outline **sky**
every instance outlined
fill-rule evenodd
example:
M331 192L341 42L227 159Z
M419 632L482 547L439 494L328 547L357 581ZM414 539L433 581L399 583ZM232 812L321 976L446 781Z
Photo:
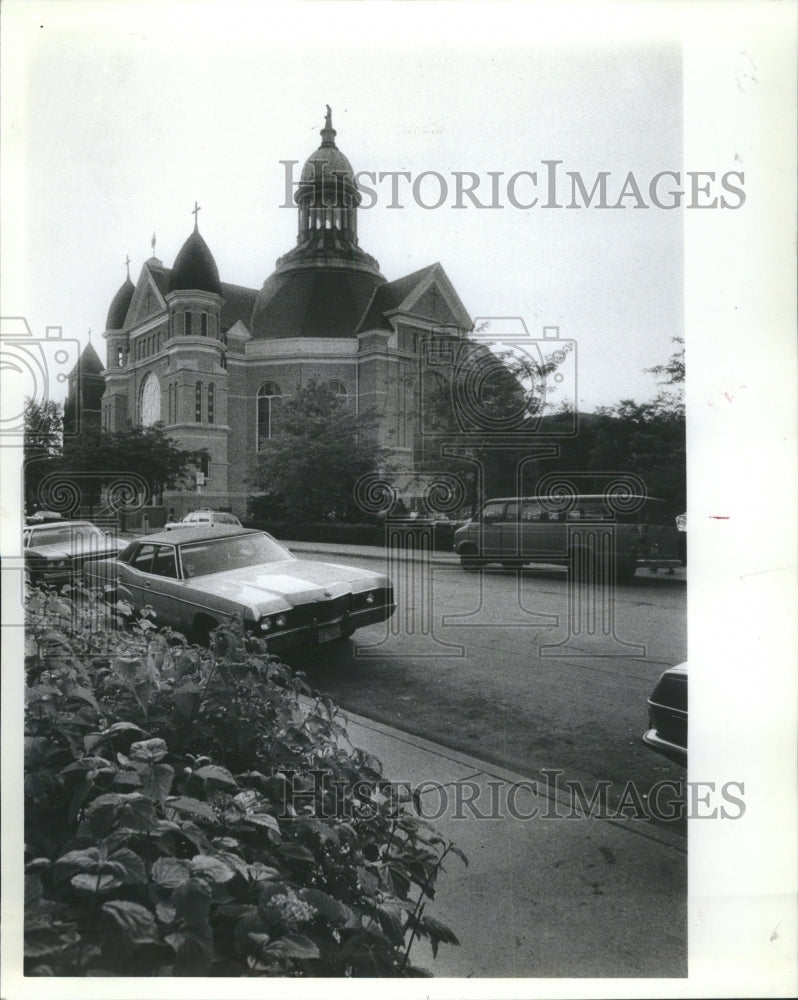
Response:
M534 338L550 325L577 343L579 409L655 394L655 379L642 370L665 361L683 330L683 212L651 208L595 209L543 209L545 160L559 160L561 204L570 203L568 172L579 172L589 192L599 171L608 171L608 203L614 203L630 170L644 190L658 170L682 170L682 87L680 47L666 25L628 37L623 17L586 24L566 42L526 5L502 7L490 18L484 5L380 4L378 16L357 5L291 5L276 16L272 4L93 3L29 4L20 24L19 93L12 127L7 129L18 177L12 218L4 231L3 315L25 315L35 335L54 325L84 346L89 335L104 360L102 335L109 303L124 278L127 254L134 282L157 234L156 254L169 268L192 227L194 200L200 204L199 223L225 281L259 288L296 238L296 209L286 207L286 160L303 162L319 145L326 104L331 105L338 144L356 171L434 173L445 179L447 196L439 208L424 208L414 200L410 182L400 181L399 208L391 208L390 180L376 184L377 204L359 211L359 240L390 280L440 260L472 317L521 317ZM455 171L478 174L480 203L490 205L490 173L500 173L498 207L456 207ZM527 209L512 206L506 180L519 171L538 171L539 206ZM442 189L434 175L417 187L419 200L433 205ZM532 181L524 175L515 188L516 202L532 201Z

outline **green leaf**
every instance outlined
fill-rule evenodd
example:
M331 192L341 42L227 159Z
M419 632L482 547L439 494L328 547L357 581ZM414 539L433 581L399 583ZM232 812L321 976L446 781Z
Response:
M278 849L282 855L290 859L308 862L315 862L316 858L310 850L303 846L298 844L289 842L281 844Z
M252 884L256 884L262 882L270 882L280 878L280 874L278 870L261 862L256 861L247 866L249 879Z
M115 875L111 874L99 874L101 875L81 873L73 876L70 881L75 889L89 891L87 892L103 891L110 888L117 888L123 884L121 879Z
M164 740L159 738L153 738L147 740L135 742L130 746L129 753L130 757L136 760L154 763L161 761L166 755L168 751L167 746Z
M185 718L190 719L194 716L202 701L202 690L196 685L192 685L184 684L174 695L174 703L179 714Z
M157 801L164 802L170 790L174 776L174 770L169 764L155 764L141 772L142 791Z
M135 902L123 900L113 900L103 904L101 909L110 914L120 928L126 933L130 940L136 943L147 943L157 940L157 931L153 914L143 906Z
M155 861L151 870L152 877L157 884L165 888L174 889L188 879L190 872L188 863L179 859L167 857L162 857Z
M427 935L434 947L436 942L459 945L460 941L451 929L446 925L434 918L426 915L421 916L418 922L418 931ZM437 950L433 947L433 951Z
M323 891L311 888L298 891L298 896L316 909L322 917L330 923L337 926L343 926L349 921L352 915L351 909L343 903Z
M233 776L226 768L215 765L207 765L198 769L195 774L210 785L215 785L222 789L231 790L237 790L238 786Z
M228 881L234 877L235 872L226 864L217 857L206 855L197 855L191 860L190 864L191 870L193 875L199 876L207 878L216 883L223 883Z
M189 878L174 889L172 899L178 916L182 918L189 926L204 933L211 934L208 922L211 899L211 889L203 879Z
M269 955L299 959L313 959L321 957L318 947L311 939L304 935L298 934L287 934L267 946L263 952L264 956Z
M109 854L106 864L112 864L116 873L126 883L143 883L146 879L145 867L141 858L132 850L126 847L121 847Z
M196 798L183 796L172 797L167 799L165 804L167 808L172 809L178 812L191 815L211 821L216 821L217 817L213 809L206 803Z
M130 793L108 793L100 796L92 802L87 811L93 823L101 824L115 821L126 828L142 832L146 832L152 829L155 821L153 799L138 792Z

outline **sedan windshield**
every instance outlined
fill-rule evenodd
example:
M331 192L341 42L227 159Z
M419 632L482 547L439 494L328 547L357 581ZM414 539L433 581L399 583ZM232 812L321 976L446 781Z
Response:
M184 579L195 577L292 559L290 552L264 533L249 534L191 543L181 546L181 555Z

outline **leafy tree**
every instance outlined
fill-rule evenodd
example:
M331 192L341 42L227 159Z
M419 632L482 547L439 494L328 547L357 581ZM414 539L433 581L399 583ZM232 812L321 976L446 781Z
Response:
M479 470L488 493L515 492L517 462L528 452L528 445L539 441L539 425L545 403L545 378L556 368L548 357L539 362L519 352L504 351L494 352L482 343L451 338L454 362L451 366L426 364L420 373L418 401L419 419L414 449L416 466L420 471L452 473L459 476L465 487L468 507L477 508L484 498L479 495ZM518 440L518 447L497 449L490 442L503 429L510 430Z
M142 477L152 493L158 495L163 489L179 485L199 461L203 452L180 449L167 434L162 424L158 423L147 427L134 426L114 433L87 427L78 438L65 443L62 467L67 472L97 473L95 477L81 477L80 483L84 493L84 502L97 503L102 482L110 476L132 474Z
M283 400L274 417L275 428L272 437L264 441L251 476L252 485L264 495L253 506L253 513L262 516L282 516L290 520L321 520L332 516L342 520L357 519L360 515L354 499L354 486L363 475L376 471L384 462L386 451L377 444L373 420L368 412L356 413L326 385L313 379L298 388L294 395Z
M645 370L649 373L662 377L659 384L678 385L684 385L686 373L685 364L685 356L684 339L680 337L673 337L672 342L678 345L677 349L673 352L665 365L658 365Z
M37 498L39 485L43 477L54 467L61 452L63 435L63 412L60 404L51 400L38 402L26 397L23 414L23 448L25 479L25 507L30 512L38 506Z
M632 471L643 478L649 494L669 501L675 510L684 510L686 505L686 430L683 386L685 375L684 340L677 336L673 340L677 347L666 364L647 369L649 373L661 376L659 392L653 401L641 403L628 399L597 411L600 418L589 461L590 470Z

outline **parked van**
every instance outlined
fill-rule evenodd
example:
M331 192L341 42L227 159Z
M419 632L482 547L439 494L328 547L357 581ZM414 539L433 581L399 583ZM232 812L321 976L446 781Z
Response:
M641 496L624 497L623 506L629 513L619 513L602 494L584 494L573 497L565 509L554 509L555 504L537 497L498 498L487 501L479 513L454 533L454 548L465 570L474 570L491 562L512 568L531 563L572 565L586 573L588 565L610 566L618 582L629 582L639 567L674 568L682 565L680 536L673 513L664 501ZM601 530L614 525L614 531Z

